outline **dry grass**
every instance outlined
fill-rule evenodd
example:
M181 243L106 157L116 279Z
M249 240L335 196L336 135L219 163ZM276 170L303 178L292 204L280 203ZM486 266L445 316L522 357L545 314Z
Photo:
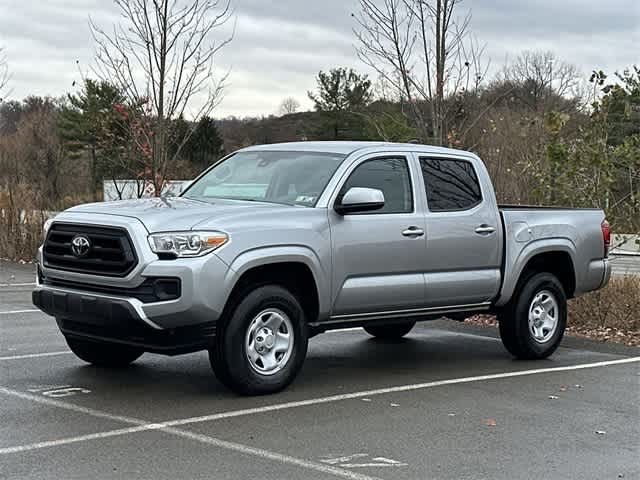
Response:
M4 259L29 261L33 259L37 249L42 239L42 228L47 215L41 207L42 203L39 192L29 188L23 184L11 184L10 188L0 189L0 258Z
M604 341L613 341L630 345L640 345L640 277L626 276L624 277L613 277L605 288L576 298L569 303L569 312L568 333Z
M24 213L20 215L10 215L8 211L0 212L0 259L32 261L38 248L42 241L43 225L47 218L41 213Z
M72 206L91 201L91 197L86 195L66 196L55 202L51 200L43 198L38 191L30 188L24 184L12 185L10 196L8 188L0 189L0 259L32 261L38 248L42 241L42 233L44 222L57 211L61 211Z

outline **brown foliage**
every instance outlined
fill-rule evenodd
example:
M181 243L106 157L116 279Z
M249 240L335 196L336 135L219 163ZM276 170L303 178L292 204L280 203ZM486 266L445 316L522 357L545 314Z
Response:
M65 163L67 158L62 145L57 135L57 115L54 104L47 99L31 111L22 116L14 133L0 137L0 257L5 258L31 260L41 239L42 226L48 215L47 211L56 210L60 205L60 198L62 194L63 178L66 172ZM74 176L70 181L78 181Z
M575 298L569 305L569 332L604 341L620 341L627 344L640 345L640 277L626 276L628 277L613 277L608 285L603 289Z
M24 211L17 217L12 218L6 214L6 210L0 213L0 259L20 260L29 261L33 260L38 247L42 242L42 235L43 227L46 217L43 212L33 210L28 212Z

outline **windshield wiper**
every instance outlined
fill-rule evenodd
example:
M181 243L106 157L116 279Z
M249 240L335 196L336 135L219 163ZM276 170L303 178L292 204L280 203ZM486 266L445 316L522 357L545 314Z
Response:
M265 200L261 200L253 198L230 197L211 197L209 198L214 198L228 200L244 201L258 203L274 204L279 205L293 206L293 205L289 203L272 201Z

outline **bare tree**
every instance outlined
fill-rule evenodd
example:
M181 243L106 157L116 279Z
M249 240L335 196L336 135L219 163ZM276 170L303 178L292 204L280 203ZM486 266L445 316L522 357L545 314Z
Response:
M552 51L524 51L512 62L503 67L502 76L504 80L513 83L517 88L513 92L520 92L519 98L533 110L542 112L550 108L557 108L562 109L559 101L563 99L572 100L582 96L580 89L580 82L581 76L576 66L558 59Z
M462 0L381 0L359 0L360 12L355 16L359 27L354 32L358 41L357 51L360 59L375 70L396 89L409 108L409 113L421 135L437 144L445 143L450 120L456 106L447 104L446 99L473 89L478 89L485 77L488 69L488 62L483 61L484 48L470 34L470 12L460 18L456 17Z
M213 34L232 18L230 0L113 0L120 11L121 23L108 32L92 21L90 25L97 47L95 72L100 78L116 85L125 95L131 105L138 106L141 115L149 118L152 125L149 136L145 139L150 149L150 179L154 186L156 195L160 195L167 176L168 166L175 161L197 126L197 122L188 122L188 127L180 132L173 124L173 120L187 116L196 120L204 116L209 116L221 100L227 73L217 78L214 74L214 56L232 39L232 33L216 41Z
M282 102L279 107L279 111L281 115L296 113L300 107L300 103L293 97L286 97Z
M3 48L0 48L0 102L4 101L3 100L3 93L6 88L9 81L10 77L6 56Z

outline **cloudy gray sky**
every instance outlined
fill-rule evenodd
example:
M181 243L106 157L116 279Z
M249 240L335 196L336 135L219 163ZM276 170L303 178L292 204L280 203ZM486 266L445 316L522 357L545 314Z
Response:
M357 11L357 0L232 0L236 14L236 30L234 40L217 58L221 71L232 70L226 95L215 116L267 115L276 112L283 97L294 96L307 108L311 107L305 92L314 87L314 76L319 70L341 65L366 70L355 56L352 13ZM472 10L472 31L485 44L494 70L524 49L552 50L562 59L577 65L586 75L595 67L611 72L640 62L640 0L466 0L464 5ZM13 76L11 98L18 99L30 94L57 96L72 90L72 81L80 79L76 59L86 71L92 63L93 47L88 25L89 16L106 27L118 19L111 0L0 0L0 46L4 46Z

